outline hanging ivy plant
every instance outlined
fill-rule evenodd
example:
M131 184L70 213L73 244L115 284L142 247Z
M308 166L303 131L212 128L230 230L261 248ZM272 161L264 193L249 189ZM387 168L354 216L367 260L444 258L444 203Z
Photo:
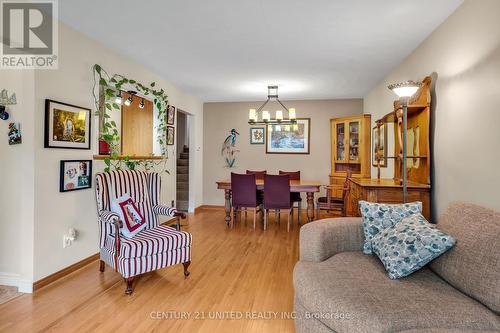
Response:
M119 170L125 167L132 170L142 167L147 171L161 164L164 166L163 171L169 173L166 167L166 162L168 158L168 152L166 142L166 134L167 130L166 115L168 104L168 97L163 89L155 89L155 82L151 83L147 86L140 83L135 80L127 78L119 74L115 74L111 76L99 65L95 64L93 67L94 81L93 95L96 109L96 113L102 121L99 139L104 141L109 145L111 154L104 159L106 173L112 169ZM121 105L113 101L122 90L134 90L144 96L150 96L158 112L158 125L156 126L157 140L160 146L162 159L156 162L152 160L134 160L127 156L120 156L118 152L121 139L119 133L116 123L107 112L121 111Z

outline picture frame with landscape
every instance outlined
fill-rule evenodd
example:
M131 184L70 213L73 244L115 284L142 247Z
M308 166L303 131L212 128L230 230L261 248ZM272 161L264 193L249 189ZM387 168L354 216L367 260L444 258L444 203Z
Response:
M45 121L44 148L88 149L88 151L91 147L91 109L52 100L46 98L45 109Z
M267 124L266 154L310 154L310 118L298 118L295 124Z

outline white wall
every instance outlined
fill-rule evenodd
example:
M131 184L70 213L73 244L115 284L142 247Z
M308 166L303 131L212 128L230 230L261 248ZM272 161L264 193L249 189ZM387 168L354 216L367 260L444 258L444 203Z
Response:
M19 91L18 97L21 102L13 112L22 125L25 143L18 147L6 147L6 123L0 123L2 161L0 171L4 171L0 193L2 211L0 228L2 240L1 246L5 255L0 254L0 271L9 274L26 276L29 282L38 280L98 252L98 233L94 189L63 193L59 193L59 162L65 159L91 159L97 151L97 118L93 123L93 150L47 149L43 147L44 133L44 102L46 98L95 109L92 95L93 83L92 65L98 63L111 74L119 73L145 84L155 81L157 87L164 88L168 95L170 103L193 114L193 129L192 184L198 188L202 188L202 147L203 105L200 100L184 93L144 67L132 62L59 21L59 70L17 71L7 72L1 70L2 86ZM163 183L162 200L168 205L175 197L176 164L175 145L169 148L168 174L162 174ZM71 226L79 230L79 238L68 248L62 249L62 237ZM28 240L18 240L19 229L13 227L19 220L26 221L27 226L22 228ZM94 172L104 169L103 162L94 161ZM201 195L193 197L193 207L201 204ZM11 254L19 252L28 256L20 261ZM22 86L28 86L27 93L23 94ZM3 163L4 156L9 160ZM194 135L197 130L201 135Z
M33 105L34 97L34 72L30 70L19 71L13 70L0 70L0 89L7 89L9 94L16 93L17 99L17 105L7 106L10 117L7 121L0 120L0 284L18 286L20 291L30 292L31 288L31 282L33 278L33 227L34 205L34 192L33 185L35 168L34 163L34 109ZM9 122L21 122L22 144L9 146L7 136Z
M303 179L320 181L324 184L328 184L331 170L330 135L330 119L343 116L358 115L363 113L362 107L363 103L361 99L348 99L344 100L308 100L282 101L289 107L296 107L298 118L311 118L310 147L310 154L306 155L298 154L266 154L266 145L253 145L249 143L250 127L264 127L262 126L249 126L248 121L248 109L257 107L263 102L238 102L204 103L204 151L205 157L204 170L203 203L209 205L222 205L224 201L224 192L216 188L216 181L229 179L231 172L245 173L246 169L255 170L267 169L269 173L276 173L280 170L294 171L300 170ZM236 147L239 151L237 155L236 166L232 168L225 167L221 152L222 144L232 128L236 129L240 134L237 138Z
M364 101L364 113L372 113L374 120L391 111L394 95L387 88L387 84L409 79L418 80L434 72L438 73L435 85L435 98L433 102L434 124L433 216L436 217L453 200L464 200L500 210L498 166L500 165L500 151L498 147L500 140L500 21L497 16L500 11L500 0L467 0L408 57L367 94ZM384 176L392 176L392 168L389 168Z

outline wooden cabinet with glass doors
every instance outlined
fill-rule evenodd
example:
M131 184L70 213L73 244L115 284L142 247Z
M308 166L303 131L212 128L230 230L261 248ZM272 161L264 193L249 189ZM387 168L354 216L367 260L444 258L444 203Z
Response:
M359 178L371 178L371 172L370 158L371 136L371 115L363 115L331 119L331 165L330 184L335 185L342 185L344 184L348 169L352 172L352 177ZM338 198L342 198L342 188L340 187L334 191L333 195Z

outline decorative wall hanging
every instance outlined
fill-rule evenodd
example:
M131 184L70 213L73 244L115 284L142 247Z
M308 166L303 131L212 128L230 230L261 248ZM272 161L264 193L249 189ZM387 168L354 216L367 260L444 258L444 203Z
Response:
M106 166L104 170L106 172L112 169L119 169L126 167L131 170L141 166L147 171L158 165L163 164L163 170L155 170L168 173L166 162L168 158L167 143L167 115L168 97L164 89L155 89L156 83L152 82L147 86L132 79L127 78L119 74L109 75L100 65L96 64L93 66L94 78L94 84L93 95L96 109L96 113L102 120L102 126L99 138L106 143L110 153L104 160ZM121 112L121 105L125 103L121 97L121 90L129 91L133 91L144 96L151 96L153 100L153 104L157 111L156 138L160 147L162 159L160 161L146 160L133 160L128 156L121 156L118 152L121 139L119 130L115 121L110 120L110 116L106 114L106 110ZM104 98L100 100L100 92Z
M16 105L17 103L16 94L14 93L9 97L6 89L3 89L0 93L0 119L5 120L9 119L9 114L10 113L6 112L6 107L4 106L11 105Z
M222 157L224 158L225 166L229 168L233 168L235 166L236 158L236 153L240 152L235 147L237 135L239 135L239 134L235 129L231 129L230 134L225 140L222 145L221 154Z
M78 190L87 189L92 187L92 160L62 160L60 163L60 192L65 192Z
M45 139L44 148L51 148L84 149L91 149L91 110L89 109L69 104L46 99L45 108Z
M279 124L267 124L267 131L266 154L310 154L310 118L302 118L297 120L296 124L287 125Z
M9 145L14 145L23 143L22 142L22 138L20 126L20 123L9 123L8 128L8 139Z
M167 109L167 124L173 125L175 121L175 113L176 109L175 106L169 105Z
M167 145L174 145L175 137L175 128L171 126L167 126Z
M372 152L373 160L372 165L377 168L379 162L381 167L387 167L387 137L386 124L382 122L378 130L376 125L372 130L373 143ZM380 142L379 140L380 137Z
M257 128L250 128L250 144L264 144L265 142L265 128L263 127L259 127Z

